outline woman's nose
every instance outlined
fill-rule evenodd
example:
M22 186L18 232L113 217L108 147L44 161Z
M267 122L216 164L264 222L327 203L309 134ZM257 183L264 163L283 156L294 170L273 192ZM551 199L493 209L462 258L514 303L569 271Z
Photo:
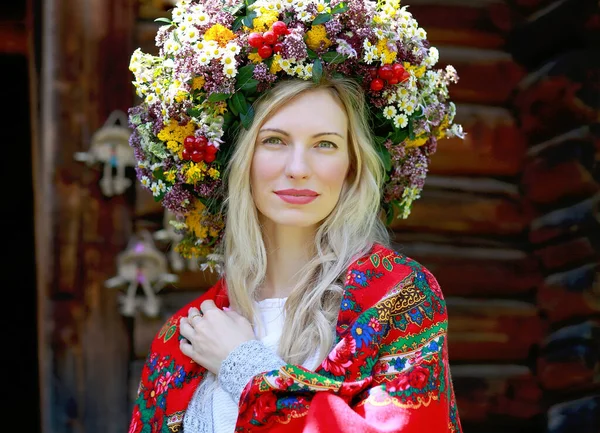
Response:
M310 174L310 168L307 151L303 146L291 146L286 163L286 176L296 179L300 179L307 178Z

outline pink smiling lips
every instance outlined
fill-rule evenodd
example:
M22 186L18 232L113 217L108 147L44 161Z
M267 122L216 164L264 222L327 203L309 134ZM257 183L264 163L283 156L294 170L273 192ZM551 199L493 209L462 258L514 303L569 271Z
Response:
M317 198L320 195L314 191L305 189L301 190L293 189L288 189L284 190L274 191L281 199L288 203L293 204L307 204L311 202Z

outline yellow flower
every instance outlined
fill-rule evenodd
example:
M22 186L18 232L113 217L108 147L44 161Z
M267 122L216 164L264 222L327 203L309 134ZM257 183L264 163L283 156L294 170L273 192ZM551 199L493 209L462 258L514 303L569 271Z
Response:
M227 104L225 101L221 101L215 104L216 112L220 115L221 115L228 111L227 108Z
M222 47L225 47L229 41L235 38L235 34L229 29L220 24L215 24L210 28L208 29L204 35L204 40L212 40L217 41L218 45Z
M319 24L315 26L312 26L310 30L306 34L306 43L308 47L314 51L321 48L325 49L329 47L332 43L327 37L325 26L323 24Z
M416 78L421 78L422 76L426 71L426 66L418 66L412 65L408 62L404 62L403 65L405 69L406 70L416 76Z
M379 40L376 46L376 53L381 59L384 64L389 64L393 63L396 58L397 53L389 50L387 46L388 40L387 38L385 39Z
M167 143L167 149L171 151L172 153L176 154L181 157L181 155L180 155L183 150L183 145L173 140L169 140Z
M220 172L214 168L210 168L208 171L208 175L213 179L219 179L220 175Z
M279 17L278 12L265 9L266 8L260 8L261 16L253 19L253 27L254 31L268 31L274 22L278 21Z
M203 161L199 163L192 162L186 167L182 167L182 172L186 178L186 183L190 184L194 184L199 181L203 181L206 171L207 166Z
M205 206L198 200L195 204L194 208L186 214L185 223L191 232L193 232L195 236L201 239L207 238L208 234L208 228L202 224L204 219Z
M175 181L176 177L176 171L174 170L170 170L165 172L164 173L165 179L169 182L173 183Z
M175 97L175 101L178 103L180 103L187 99L188 93L184 91L178 91Z
M170 119L168 124L159 132L157 136L160 140L165 142L174 141L178 143L183 144L185 137L193 134L195 128L193 124L189 122L185 125L179 125L175 119Z
M446 130L448 129L449 125L449 117L450 116L446 115L439 126L435 133L435 135L437 139L441 139L445 137L446 135Z
M282 70L282 68L280 64L281 55L279 54L275 54L273 58L273 60L269 70L271 74L275 74L280 71Z
M258 63L262 62L263 59L262 58L258 53L249 53L248 55L248 59L254 63Z
M196 90L200 89L204 86L205 82L205 81L204 77L200 76L198 76L194 78L192 82L192 90Z
M429 137L427 136L423 136L419 138L415 138L414 140L406 139L404 143L407 147L419 147L423 145L428 141Z

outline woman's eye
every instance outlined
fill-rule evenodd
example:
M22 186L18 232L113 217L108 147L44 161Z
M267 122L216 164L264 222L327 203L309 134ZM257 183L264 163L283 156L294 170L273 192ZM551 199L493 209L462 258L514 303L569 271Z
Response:
M323 141L318 144L318 147L325 148L336 148L338 147L335 143L327 141Z
M262 141L264 145L265 144L281 144L282 142L282 140L280 138L276 137L268 137Z

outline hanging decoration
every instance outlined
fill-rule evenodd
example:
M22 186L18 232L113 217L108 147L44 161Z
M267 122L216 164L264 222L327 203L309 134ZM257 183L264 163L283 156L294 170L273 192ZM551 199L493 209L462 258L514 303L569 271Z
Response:
M111 113L102 127L93 134L90 145L90 149L86 152L76 152L74 156L77 161L85 162L89 166L103 163L103 173L100 182L100 188L105 196L113 196L123 194L127 188L134 182L126 176L126 167L136 167L136 162L133 149L129 144L129 139L132 131L128 126L126 114L118 109Z
M105 287L112 288L127 286L126 292L120 298L120 310L122 315L131 317L140 309L149 317L158 317L160 309L160 304L157 294L164 286L178 281L177 275L169 273L166 256L156 248L151 234L146 230L139 234L132 236L125 250L117 256L117 275L105 281ZM144 296L138 296L137 292L140 285Z

